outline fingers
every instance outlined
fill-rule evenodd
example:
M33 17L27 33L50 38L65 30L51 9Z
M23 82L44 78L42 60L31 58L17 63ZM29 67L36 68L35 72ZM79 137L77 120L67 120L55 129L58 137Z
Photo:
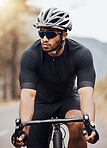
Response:
M97 134L93 131L89 137L88 134L86 130L85 131L84 129L83 134L88 142L91 143L93 143L95 135Z
M88 137L88 134L86 130L84 130L83 133L83 134L87 140Z
M16 146L20 148L20 147L24 145L23 140L25 136L23 133L19 138L17 136L16 141ZM12 142L15 143L15 141Z
M95 135L97 134L93 131L89 137L88 136L87 140L89 143L93 143Z

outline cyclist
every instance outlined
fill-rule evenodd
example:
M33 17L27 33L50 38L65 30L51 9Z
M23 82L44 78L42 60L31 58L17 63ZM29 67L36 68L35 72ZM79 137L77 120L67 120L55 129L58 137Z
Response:
M95 81L95 73L92 56L90 50L85 47L79 43L67 37L67 30L72 31L72 23L70 17L68 13L57 8L50 8L40 13L34 26L39 29L38 34L39 32L40 39L31 44L23 53L21 60L20 71L19 80L20 78L21 93L21 97L19 111L19 115L21 118L22 122L27 121L39 119L49 119L52 117L64 118L81 117L84 112L88 113L90 119L94 124L95 120L95 105L93 97L93 92ZM24 145L23 139L26 137L26 133L29 135L27 145L28 148L48 148L48 140L49 130L51 126L50 124L41 124L43 125L38 125L24 128L20 135L16 140L16 145L20 147ZM68 148L87 148L87 141L90 143L94 143L94 138L97 132L93 131L89 137L87 131L83 129L83 123L68 123L67 126L69 130L69 139ZM76 89L75 82L77 76L77 87ZM84 131L82 135L82 130Z

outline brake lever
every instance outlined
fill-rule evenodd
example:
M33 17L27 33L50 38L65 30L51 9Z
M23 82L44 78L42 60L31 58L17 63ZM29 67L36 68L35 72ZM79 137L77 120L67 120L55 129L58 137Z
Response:
M21 118L19 116L17 119L16 117L15 124L16 124L15 131L15 146L16 144L16 137L18 136L18 132L22 130L23 129L23 125L21 121Z
M89 115L86 113L84 113L83 116L83 122L85 126L85 127L87 130L89 137L91 135L91 131L90 124Z

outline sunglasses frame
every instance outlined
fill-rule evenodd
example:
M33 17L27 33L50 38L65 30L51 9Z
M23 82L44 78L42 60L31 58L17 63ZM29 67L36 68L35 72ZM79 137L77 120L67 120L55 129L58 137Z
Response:
M38 33L40 37L40 38L42 38L43 40L44 37L45 36L49 39L53 38L57 36L57 34L60 34L64 32L62 31L59 32L55 31L38 31ZM47 33L49 32L54 33L55 33L55 36L51 37L48 37ZM42 37L43 36L40 36L40 33L43 33L44 36Z

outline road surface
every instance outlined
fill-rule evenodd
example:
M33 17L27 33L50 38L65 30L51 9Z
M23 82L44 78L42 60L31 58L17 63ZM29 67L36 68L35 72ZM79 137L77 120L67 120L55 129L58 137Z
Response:
M14 122L15 119L18 115L18 108L19 104L18 102L16 103L7 105L3 107L3 106L1 107L0 105L0 148L13 148L13 146L10 141L12 133L14 130L15 125ZM107 132L100 120L97 118L96 120L97 128L99 132L100 136L100 138L99 142L93 145L91 144L88 145L88 148L107 148ZM68 133L65 141L65 143L67 143L68 135Z

